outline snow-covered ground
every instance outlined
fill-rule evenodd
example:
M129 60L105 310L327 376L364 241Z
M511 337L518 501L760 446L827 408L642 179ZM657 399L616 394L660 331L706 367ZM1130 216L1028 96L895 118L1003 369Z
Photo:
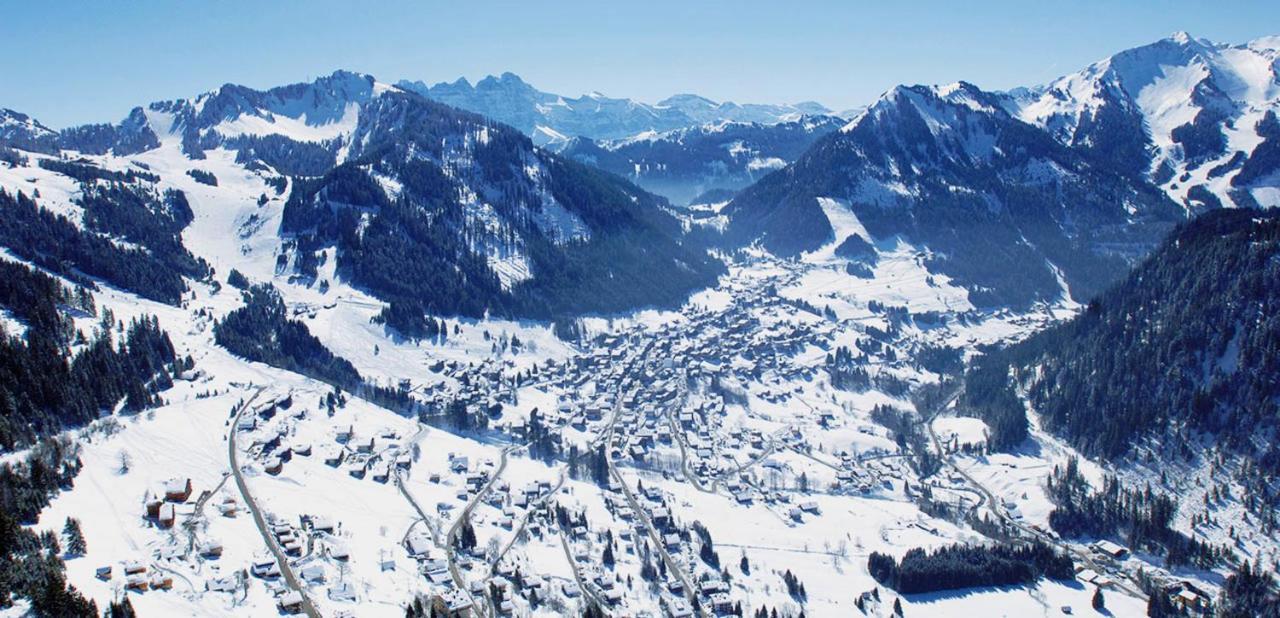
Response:
M414 595L448 595L487 608L484 585L501 581L515 615L563 615L593 599L616 603L617 614L659 614L686 598L666 583L725 579L701 559L694 521L709 534L728 578L721 591L732 603L823 616L850 616L856 596L877 586L865 569L870 551L900 555L913 548L983 540L969 525L928 515L918 506L920 479L892 434L871 418L877 405L915 413L908 391L939 379L910 360L919 345L950 345L969 354L980 344L1017 339L1078 309L1069 299L1022 314L978 312L947 278L928 271L926 255L900 238L871 238L847 206L836 200L819 200L836 233L832 243L792 261L748 249L716 288L696 293L682 309L583 319L584 340L564 343L542 322L447 319L448 336L420 343L401 339L371 321L384 304L340 279L329 254L314 285L294 282L277 270L282 196L220 148L193 163L169 135L160 148L133 157L91 157L102 166L123 171L141 163L161 178L156 187L184 190L195 216L183 242L213 266L220 286L196 281L182 307L158 304L103 285L94 299L122 320L155 314L179 351L195 360L194 374L163 393L165 404L138 415L110 417L81 432L85 470L44 512L37 528L58 531L69 515L81 519L89 551L68 561L68 580L102 605L125 593L143 615L272 615L289 585L283 578L252 574L274 560L247 503L256 503L273 545L301 544L287 562L321 615L398 616ZM331 386L235 357L213 343L212 324L243 302L225 280L232 270L279 288L291 315L377 385L404 386L423 401L467 399L490 410L490 432L460 431L425 424L350 395L330 404ZM1044 527L1050 508L1042 484L1051 469L1074 453L1038 431L1035 451L985 456L955 455L955 464L1020 520ZM907 616L1056 615L1065 607L1089 613L1090 586L1045 581L1032 588L987 589L903 597ZM0 170L0 187L41 193L41 204L75 217L75 184L34 164ZM850 275L834 247L851 234L861 234L880 251L870 278ZM982 444L987 431L982 422L945 412L931 423L943 444ZM176 525L165 528L146 514L146 500L172 479L191 480L192 495L170 500ZM839 346L857 353L869 384L837 389L824 366ZM971 506L980 492L950 471L926 481L935 494ZM535 415L553 431L561 453L537 458L521 445ZM172 589L125 592L127 564L172 578ZM1145 602L1115 589L1108 593L1108 610L1117 616L1143 616ZM807 602L789 596L781 577L788 570L806 585ZM675 571L651 585L643 576L665 554ZM609 480L591 481L592 456L608 451ZM872 614L888 616L895 595L884 588ZM216 188L196 182L186 172L199 168L218 177ZM475 535L473 550L453 549L464 528ZM1275 544L1252 538L1252 549L1265 552ZM614 565L602 563L603 547L613 547ZM1086 463L1085 473L1096 480L1101 470ZM346 117L320 130L341 130Z

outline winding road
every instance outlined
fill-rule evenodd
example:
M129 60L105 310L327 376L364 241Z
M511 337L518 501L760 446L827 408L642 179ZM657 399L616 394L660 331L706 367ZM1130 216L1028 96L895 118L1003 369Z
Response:
M305 589L298 580L287 558L279 546L267 525L261 508L254 499L247 485L238 462L237 433L240 418L254 400L266 390L265 386L257 388L253 395L240 406L232 420L228 442L228 453L231 470L246 506L251 512L254 522L269 550L275 559L288 586L301 595L303 612L310 618L320 618L321 614L316 609Z
M963 388L958 388L955 392L931 411L923 421L934 449L938 452L941 463L955 472L983 497L990 510L1003 523L1027 536L1052 546L1073 556L1098 573L1107 573L1108 569L1099 563L1089 553L1033 527L1027 525L1008 514L1002 504L990 490L956 463L953 454L946 453L933 428L933 423L940 413L958 399L963 392ZM1117 580L1112 581L1116 589L1128 595L1145 601L1147 598L1131 579L1130 585ZM1126 572L1124 577L1130 578Z

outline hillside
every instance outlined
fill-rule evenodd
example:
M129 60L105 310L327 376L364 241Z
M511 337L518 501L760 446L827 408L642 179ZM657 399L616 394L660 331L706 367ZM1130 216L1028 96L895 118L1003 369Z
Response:
M1280 292L1274 284L1280 274L1280 212L1220 209L1178 227L1156 251L1123 280L1093 301L1082 314L985 358L971 374L964 404L995 428L994 443L1013 446L1026 436L1027 424L1021 401L1027 400L1044 429L1065 439L1082 453L1114 461L1137 458L1143 453L1157 452L1164 463L1197 461L1218 452L1244 458L1262 475L1273 475L1280 467L1280 452L1274 439L1280 429L1280 412L1276 403L1280 390L1280 318ZM1264 504L1275 504L1276 488L1264 483L1254 488ZM1021 384L1018 396L1013 393L1013 383Z
M204 277L206 266L190 255L179 236L192 217L185 195L195 190L200 200L242 203L248 191L260 209L221 234L259 235L266 219L278 220L271 263L324 291L339 277L401 307L400 316L429 311L444 315L549 317L679 303L692 291L711 284L724 268L700 249L685 245L679 223L666 212L664 201L624 181L536 148L530 139L510 127L377 82L372 77L340 71L312 82L259 91L232 84L188 99L154 103L136 110L120 124L73 128L52 135L26 116L8 113L6 143L38 151L15 157L14 178L27 169L42 169L67 183L67 193L43 198L10 195L8 247L37 262L54 250L54 238L83 237L56 250L78 261L77 270L173 303L184 288L180 277ZM144 246L127 269L114 256ZM38 223L42 214L56 211L65 219ZM214 239L202 232L196 242L205 246ZM331 268L321 276L317 268L328 260Z
M1280 39L1268 36L1240 45L1218 44L1180 32L1157 42L1126 50L1042 86L1011 92L1006 105L1017 117L1042 128L1060 142L1091 154L1117 171L1150 180L1187 209L1196 211L1219 206L1270 206L1280 204L1280 162L1275 153L1280 144L1274 119L1280 108Z
M659 133L651 132L619 140L596 142L587 138L575 138L561 146L558 151L562 155L627 178L644 188L664 196L676 203L685 204L708 191L719 189L740 189L795 160L817 140L841 127L845 122L832 116L806 116L796 120L772 124L732 122L728 121Z
M1020 307L1069 295L1084 300L1124 273L1131 258L1144 253L1181 214L1177 206L1150 185L1111 170L1079 152L1059 144L1037 128L1012 117L1001 105L1001 97L965 83L942 87L896 87L842 129L820 140L794 163L770 175L738 194L722 212L730 218L726 239L738 245L756 242L781 255L799 254L842 239L832 237L833 227L820 201L833 201L858 220L875 243L900 237L915 245L931 272L944 274L968 290L970 301L979 306L1007 305Z

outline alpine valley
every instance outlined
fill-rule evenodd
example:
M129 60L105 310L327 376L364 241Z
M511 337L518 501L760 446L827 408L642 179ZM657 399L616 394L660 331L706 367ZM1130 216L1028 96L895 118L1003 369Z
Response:
M36 110L0 110L0 616L727 616L1280 616L1280 480L1280 36L1226 45L1178 33L1040 85L995 92L971 83L896 86L861 108L837 113L816 103L740 104L680 93L657 102L543 92L514 74L439 84L338 70L317 80L260 90L233 84L182 99L142 103L118 122L50 129Z

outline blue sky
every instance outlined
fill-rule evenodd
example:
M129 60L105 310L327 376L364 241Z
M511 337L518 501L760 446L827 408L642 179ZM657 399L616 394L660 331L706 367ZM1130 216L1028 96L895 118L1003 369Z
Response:
M7 4L0 26L0 105L30 113L53 127L118 120L133 106L156 100L189 96L231 81L259 88L305 80L343 68L371 73L382 80L417 79L432 82L513 71L543 90L575 95L590 91L654 101L677 92L694 92L719 100L771 102L817 101L838 110L865 103L897 83L942 83L965 79L990 90L1040 83L1122 49L1154 41L1180 29L1219 42L1241 42L1280 31L1280 15L1273 1L1219 3L1182 1L1118 2L967 2L862 3L834 1L721 2L692 0L592 1L330 2L263 1L163 2L128 0L124 2L23 2Z

